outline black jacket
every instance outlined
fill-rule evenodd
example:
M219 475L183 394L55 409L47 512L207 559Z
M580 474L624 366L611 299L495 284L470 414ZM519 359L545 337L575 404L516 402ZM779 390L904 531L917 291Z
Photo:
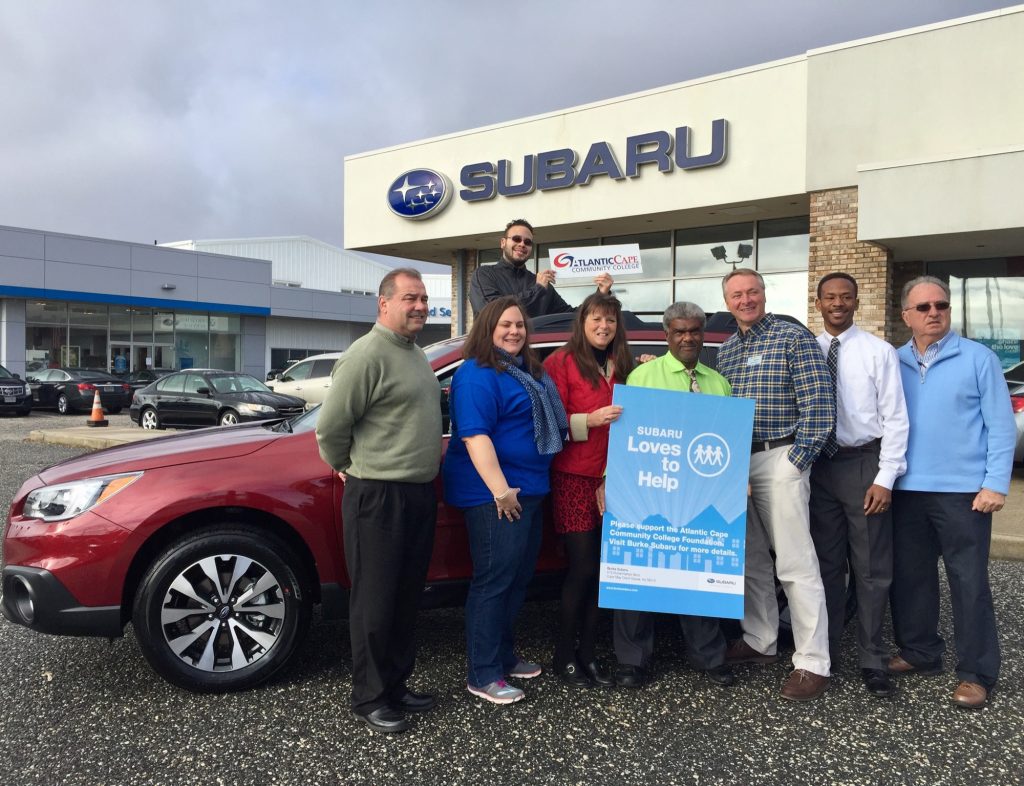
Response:
M549 314L572 312L574 309L560 296L552 285L545 288L536 283L536 275L524 267L516 267L503 259L496 264L477 268L472 277L469 296L474 315L478 314L488 302L506 295L513 295L517 297L525 310L528 318Z

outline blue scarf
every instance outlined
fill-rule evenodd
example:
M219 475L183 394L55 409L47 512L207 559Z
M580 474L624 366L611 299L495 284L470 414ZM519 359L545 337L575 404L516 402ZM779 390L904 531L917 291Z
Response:
M500 347L494 347L502 370L506 371L524 387L530 399L534 426L534 437L537 448L541 455L552 455L561 451L568 428L567 417L557 389L550 377L545 372L539 381L521 369L521 358L515 357Z

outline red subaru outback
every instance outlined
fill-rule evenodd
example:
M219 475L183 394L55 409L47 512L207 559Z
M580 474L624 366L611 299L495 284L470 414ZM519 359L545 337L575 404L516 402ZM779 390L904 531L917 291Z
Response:
M324 618L345 616L348 579L343 558L340 507L343 485L319 456L315 436L319 407L292 419L206 429L86 454L45 469L24 483L11 504L3 546L2 611L6 619L44 633L115 637L131 622L148 661L163 678L192 691L222 691L244 688L263 681L287 663L308 626L313 605L320 604ZM435 545L424 595L425 606L454 602L463 594L472 570L461 512L440 502ZM434 344L425 350L442 387L442 402L461 359L462 338ZM660 324L633 319L628 333L635 353L663 354L666 346ZM569 334L565 316L542 319L531 340L544 355L563 345ZM556 583L564 562L556 541L548 528L537 568L538 584ZM728 329L712 332L709 322L704 358L711 362Z

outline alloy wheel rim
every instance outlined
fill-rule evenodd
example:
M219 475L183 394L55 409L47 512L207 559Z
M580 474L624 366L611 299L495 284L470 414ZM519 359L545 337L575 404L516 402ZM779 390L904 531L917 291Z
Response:
M254 664L270 653L279 641L287 615L284 592L277 577L262 564L244 555L222 554L201 559L180 572L171 583L160 606L160 625L167 647L186 665L205 672L232 672Z

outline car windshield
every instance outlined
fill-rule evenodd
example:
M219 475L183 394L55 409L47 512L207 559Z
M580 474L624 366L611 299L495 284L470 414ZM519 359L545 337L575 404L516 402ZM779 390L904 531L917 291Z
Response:
M1 365L0 366L0 378L13 378L14 375L11 372Z
M254 392L272 392L268 387L254 377L244 374L222 375L208 377L210 382L216 392L221 393Z

